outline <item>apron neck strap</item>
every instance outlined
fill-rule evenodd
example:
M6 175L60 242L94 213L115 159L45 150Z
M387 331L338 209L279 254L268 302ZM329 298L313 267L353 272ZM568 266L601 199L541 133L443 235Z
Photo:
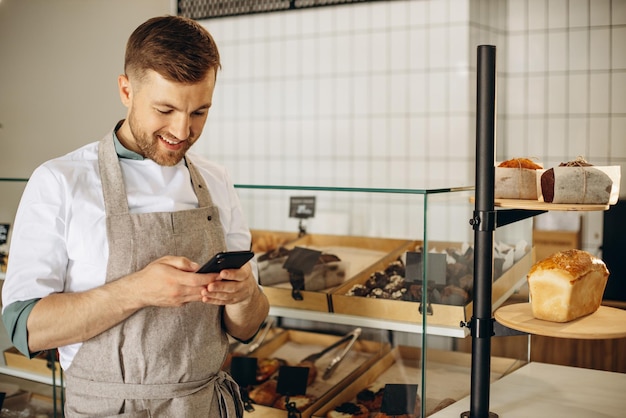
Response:
M98 162L101 179L104 198L105 209L108 214L120 215L129 213L128 202L118 155L115 149L112 132L100 141L98 149ZM191 181L194 192L198 199L198 207L205 207L213 205L209 190L203 177L199 174L198 170L188 157L185 157L185 162L190 174Z

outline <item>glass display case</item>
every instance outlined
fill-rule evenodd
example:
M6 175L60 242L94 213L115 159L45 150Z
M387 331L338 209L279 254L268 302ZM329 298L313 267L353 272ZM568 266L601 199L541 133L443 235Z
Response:
M417 384L422 416L427 416L445 399L459 399L470 394L470 354L454 352L453 338L466 338L470 332L465 325L472 315L473 232L471 223L474 187L440 187L417 189L398 189L256 185L235 185L253 234L253 246L270 238L291 250L298 248L336 254L342 260L340 280L329 287L300 290L301 299L294 298L292 281L264 285L268 278L260 269L260 280L271 302L270 317L275 318L282 328L297 332L314 332L334 336L359 328L363 328L362 341L377 344L378 350L367 348L375 355L368 367L324 393L324 402L302 416L318 416L332 405L354 399L355 393L383 379ZM495 234L493 299L494 310L524 283L526 273L532 262L531 236L532 220L525 220L498 229ZM353 289L365 287L372 276L386 269L399 259L405 266L404 279L411 283L396 295L382 289L378 296L354 294ZM0 191L3 195L0 223L12 223L26 179L0 179ZM492 377L496 379L523 364L519 359L492 359ZM4 365L0 372L48 383L49 377ZM282 416L273 408L257 408L256 416ZM261 255L270 249L256 249L257 261L262 268ZM3 352L11 346L7 337L3 342Z

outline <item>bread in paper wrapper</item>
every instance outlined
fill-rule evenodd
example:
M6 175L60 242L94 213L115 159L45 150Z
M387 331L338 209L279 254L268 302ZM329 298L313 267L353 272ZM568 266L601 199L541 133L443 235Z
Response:
M607 204L610 200L613 183L612 179L603 171L591 166L558 166L545 171L541 176L541 188L544 201L548 203L563 204Z
M608 278L609 272L604 262L600 259L585 251L573 249L556 253L534 264L527 275L527 279L529 287L532 315L538 319L561 323L570 321L595 312L599 308Z
M495 184L494 197L498 199L513 199L534 200L538 200L537 181L537 170L543 167L527 158L514 158L500 163L495 169Z
M318 262L311 272L304 277L304 289L310 291L317 291L333 287L342 283L346 277L348 267L348 263L340 259L335 254L322 253L319 258ZM288 258L290 251L284 247L279 248L259 256L258 261L259 280L261 285L268 286L283 284L288 284L290 279L289 272L283 267Z

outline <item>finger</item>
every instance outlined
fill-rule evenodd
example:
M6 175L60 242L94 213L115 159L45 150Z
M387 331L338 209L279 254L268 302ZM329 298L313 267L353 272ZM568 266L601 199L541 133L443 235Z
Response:
M225 269L220 272L220 278L224 280L239 281L243 281L247 279L251 274L251 266L247 263L239 269Z
M164 264L175 268L179 270L190 272L196 272L200 267L200 265L185 257L167 256L157 259L156 263Z

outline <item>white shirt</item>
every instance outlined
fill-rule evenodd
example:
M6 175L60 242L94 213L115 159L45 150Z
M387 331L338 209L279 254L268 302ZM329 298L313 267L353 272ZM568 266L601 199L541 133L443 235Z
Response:
M2 293L3 306L19 301L41 298L56 292L80 292L102 285L105 281L109 251L106 228L106 218L98 162L98 143L94 142L61 157L48 161L34 171L25 189L17 211L10 246L8 267ZM197 198L192 188L189 172L183 161L173 167L161 166L151 160L120 159L128 200L130 213L163 212L179 211L198 207ZM188 157L195 165L206 182L213 202L218 208L228 250L246 250L250 248L250 233L231 179L224 168L189 152ZM66 370L81 344L59 347L62 367Z

